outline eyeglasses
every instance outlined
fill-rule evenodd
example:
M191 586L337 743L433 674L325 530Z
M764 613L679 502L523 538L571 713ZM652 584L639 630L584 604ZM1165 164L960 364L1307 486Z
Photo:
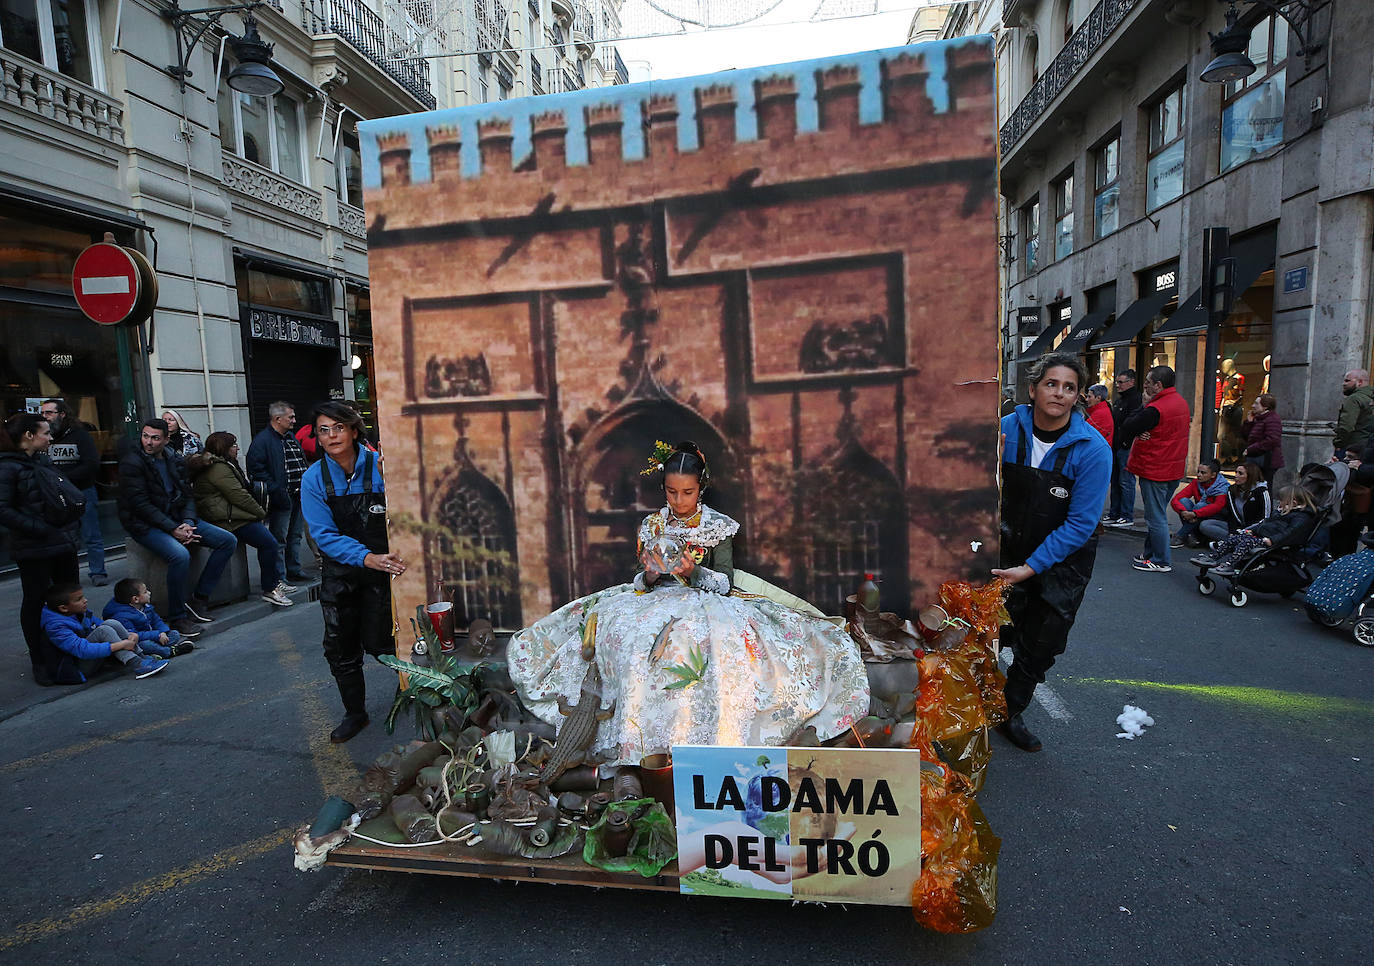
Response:
M322 436L326 437L343 434L351 428L347 424L335 423L337 424L317 426L315 431L317 436Z

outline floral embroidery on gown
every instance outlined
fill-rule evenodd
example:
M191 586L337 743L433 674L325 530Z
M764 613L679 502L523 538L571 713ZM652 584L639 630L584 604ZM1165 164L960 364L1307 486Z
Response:
M575 704L588 667L582 657L581 629L589 614L596 613L596 659L603 684L603 706L615 700L615 716L600 724L592 750L608 762L637 763L641 756L679 744L740 745L779 745L799 729L811 724L823 740L837 735L869 711L869 685L858 647L843 628L760 597L730 591L730 543L739 525L727 516L702 505L700 513L684 524L665 508L646 518L639 531L640 548L663 534L681 540L697 565L688 586L668 576L646 591L640 580L612 587L571 602L515 635L507 648L510 672L525 705L543 720L560 726L559 696ZM688 664L695 649L707 660L699 680L682 688L667 687L682 679L669 668ZM661 657L652 658L657 636L672 621ZM701 563L725 563L719 572Z

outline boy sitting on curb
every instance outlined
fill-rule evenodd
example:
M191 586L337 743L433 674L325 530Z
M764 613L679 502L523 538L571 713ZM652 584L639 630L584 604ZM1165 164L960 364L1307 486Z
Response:
M128 632L117 620L97 623L80 584L56 584L48 591L41 617L42 629L52 643L63 655L56 677L62 683L84 683L87 674L93 673L106 658L113 657L132 670L138 680L156 674L168 665L169 649L153 642L140 643L137 636Z
M113 597L102 610L102 618L108 621L114 621L136 634L140 644L151 643L169 649L171 658L194 650L194 645L177 630L171 629L151 604L151 591L145 583L134 578L124 578L116 583Z

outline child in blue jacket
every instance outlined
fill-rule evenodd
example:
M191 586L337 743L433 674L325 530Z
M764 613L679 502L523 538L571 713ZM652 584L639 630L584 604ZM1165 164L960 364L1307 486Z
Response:
M113 657L130 669L140 679L156 674L168 665L169 649L154 642L140 643L137 636L115 621L98 622L90 610L84 591L79 584L57 584L46 594L46 604L41 613L41 626L47 637L63 655L56 677L63 683L81 683L108 658Z
M151 643L168 649L172 658L194 650L194 646L176 630L171 629L153 607L151 601L151 591L145 583L135 578L123 578L115 584L113 597L102 610L102 618L108 621L116 621L127 630L136 634L140 644Z

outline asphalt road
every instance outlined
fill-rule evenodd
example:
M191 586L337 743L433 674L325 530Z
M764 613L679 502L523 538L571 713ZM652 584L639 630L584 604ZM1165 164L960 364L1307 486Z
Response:
M700 963L780 960L807 963L1352 963L1366 960L1374 710L1368 687L1374 652L1308 622L1293 603L1265 597L1240 610L1197 594L1189 573L1142 574L1128 567L1137 542L1109 534L1068 653L1052 674L1052 692L1026 716L1047 749L1029 756L998 740L981 804L1001 841L999 914L991 927L969 936L938 936L914 925L906 909L806 906L331 869L309 874L294 872L285 836L393 741L380 725L395 681L377 664L368 671L374 724L343 750L326 743L338 705L319 647L318 605L303 604L216 636L151 680L111 680L0 720L0 808L8 819L0 848L5 884L0 916L0 963L69 963ZM1119 740L1115 718L1126 703L1144 707L1157 721L1140 740Z

